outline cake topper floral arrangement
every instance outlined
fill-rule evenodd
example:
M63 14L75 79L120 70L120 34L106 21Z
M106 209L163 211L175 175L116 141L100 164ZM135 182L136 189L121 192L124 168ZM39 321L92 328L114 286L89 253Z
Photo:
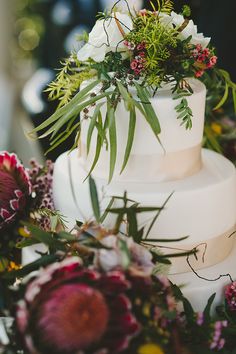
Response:
M116 2L111 11L98 14L98 20L90 33L83 36L86 43L78 52L71 55L58 75L55 81L51 83L48 90L50 99L59 99L59 106L57 111L32 132L45 131L41 136L51 135L51 145L50 150L57 146L76 130L78 142L82 119L89 119L89 130L87 140L87 152L89 152L92 134L97 130L98 136L95 156L89 175L98 161L100 152L103 145L110 150L110 168L109 181L112 178L116 162L117 145L116 126L117 115L116 110L119 103L122 99L129 114L129 126L128 137L121 172L124 170L129 158L134 138L136 121L136 112L139 111L159 141L159 136L161 129L157 115L152 107L151 98L157 93L159 88L166 84L170 84L173 94L173 99L176 99L176 117L187 130L192 128L192 112L185 97L193 93L187 78L199 78L207 83L210 75L220 91L225 87L223 97L210 108L219 109L228 98L229 88L232 89L234 100L236 87L226 71L216 68L217 58L213 49L210 45L210 38L204 37L202 33L198 33L196 25L189 19L190 11L189 6L184 6L181 15L173 12L173 2L169 0L158 0L151 3L153 11L145 10L136 11L129 7L129 3L125 0L126 12L119 12L119 4L121 0ZM106 119L102 120L101 109L105 105L106 110ZM87 80L87 85L80 85Z

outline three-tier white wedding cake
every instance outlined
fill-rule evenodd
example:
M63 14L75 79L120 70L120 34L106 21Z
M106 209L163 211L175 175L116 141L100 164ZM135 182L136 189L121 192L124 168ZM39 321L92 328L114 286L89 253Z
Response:
M204 306L207 298L214 292L222 288L230 280L226 277L218 277L230 272L233 268L231 264L236 251L232 252L234 239L232 235L236 221L236 175L235 168L231 162L222 156L212 151L200 148L203 135L206 89L201 82L195 79L190 79L190 83L194 93L186 99L193 113L192 126L191 130L184 129L176 118L176 112L174 108L179 101L173 100L170 88L167 84L157 92L151 103L159 119L162 130L159 136L161 145L157 140L150 128L141 115L137 115L136 131L130 157L124 172L120 173L128 131L128 113L125 108L123 102L119 103L116 113L117 145L117 162L113 180L108 185L109 163L109 153L103 148L98 162L92 174L97 186L101 207L104 211L112 196L122 196L126 190L129 198L145 206L162 206L169 199L154 225L149 235L150 239L171 239L186 236L190 236L182 242L160 244L164 253L174 253L196 249L198 253L187 257L173 258L170 273L170 279L179 285L184 284L183 292L191 301L194 307L199 311ZM56 160L54 175L54 197L56 208L69 218L72 224L77 220L87 221L92 219L93 213L91 204L87 177L96 151L96 133L92 137L90 151L88 155L86 147L88 128L88 123L85 118L82 122L79 150L63 154ZM148 225L155 214L148 212L139 215L139 226ZM104 223L106 227L112 227L114 219L109 215ZM122 203L116 200L115 205ZM220 299L219 292L216 302Z

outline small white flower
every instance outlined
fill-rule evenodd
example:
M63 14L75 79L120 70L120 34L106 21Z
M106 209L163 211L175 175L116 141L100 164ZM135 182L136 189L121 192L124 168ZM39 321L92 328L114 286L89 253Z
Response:
M117 24L116 18L118 20L122 30L126 34L133 29L133 24L131 19L129 15L116 12L118 13L113 13L111 18L106 19L98 20L90 33L88 43L83 46L79 51L77 55L78 59L83 62L91 58L97 62L101 62L104 60L106 53L110 52L123 51L127 52L128 50L126 46L124 45L123 36Z
M197 44L201 44L203 48L206 48L209 43L211 39L212 38L206 37L201 33L197 33L197 27L192 20L189 20L188 24L187 25L179 34L179 38L183 40L189 38L187 37L192 36L190 43L195 45ZM185 20L183 16L178 14L173 11L172 11L170 16L164 13L160 13L160 21L163 25L168 27L170 28L179 27L183 24Z

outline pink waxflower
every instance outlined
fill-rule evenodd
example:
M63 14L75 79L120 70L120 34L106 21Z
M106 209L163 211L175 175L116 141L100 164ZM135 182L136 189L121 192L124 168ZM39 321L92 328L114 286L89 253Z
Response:
M225 297L227 304L231 311L236 311L236 281L233 282L229 284L225 287Z
M139 15L142 16L146 16L147 14L147 10L146 9L142 9L139 11Z
M146 45L144 41L140 43L139 43L136 48L138 51L143 51L146 47Z
M195 77L197 78L201 77L204 73L204 70L199 70L195 72Z
M217 60L217 56L212 56L210 59L211 66L214 66L216 64Z
M27 284L24 299L18 303L16 318L18 330L24 338L25 345L30 354L45 354L52 353L57 354L88 353L93 354L98 353L113 354L121 352L127 348L131 339L140 332L140 326L132 311L132 304L129 298L129 294L133 287L133 282L124 272L117 270L104 273L93 269L84 268L79 258L70 257L59 263L55 263L42 270Z
M31 184L30 179L28 173L15 154L4 151L0 153L0 229L7 227L10 223L14 222L17 216L24 210L26 206L26 202L31 192Z
M136 70L138 66L138 62L135 58L133 61L132 59L130 66L132 70Z
M134 50L135 46L135 44L131 42L130 42L127 40L126 40L123 42L126 47L130 50Z

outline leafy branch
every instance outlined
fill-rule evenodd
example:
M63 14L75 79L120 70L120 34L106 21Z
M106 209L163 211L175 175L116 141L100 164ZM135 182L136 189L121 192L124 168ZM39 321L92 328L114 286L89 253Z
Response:
M192 128L192 120L193 114L191 108L189 107L187 99L184 97L192 95L190 94L192 93L188 91L190 90L181 89L178 89L175 93L173 97L173 99L181 99L180 103L176 106L175 105L175 110L177 113L178 114L177 119L182 120L181 125L184 125L186 129L187 130Z

